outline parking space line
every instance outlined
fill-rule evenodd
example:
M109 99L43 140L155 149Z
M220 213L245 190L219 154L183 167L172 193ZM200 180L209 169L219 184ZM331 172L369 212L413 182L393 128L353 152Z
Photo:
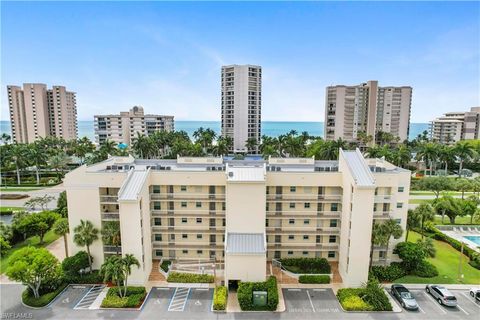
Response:
M301 289L286 289L289 291L301 291Z
M194 290L199 291L207 291L210 289L208 288L197 288Z
M469 301L473 304L478 308L480 308L480 305L479 305L474 301L471 300L471 296L470 296L467 294L463 292L462 291L462 295L464 295L467 299Z
M463 312L468 316L470 314L461 307L457 304L457 308L461 310Z
M307 295L311 305L312 309L314 313L316 312L311 298L308 290L306 290Z
M425 292L422 292L428 299L434 303L434 305L436 305L443 314L447 314L447 313L439 303L438 305L438 302L431 296Z
M425 312L420 306L417 301L418 308L421 313L425 314Z
M191 288L185 288L177 287L175 290L174 294L171 299L168 307L168 311L184 311L186 303L188 299Z
M157 287L156 290L162 290L169 291L170 289L171 288L163 287Z
M313 289L313 291L320 292L324 292L327 290L325 289Z

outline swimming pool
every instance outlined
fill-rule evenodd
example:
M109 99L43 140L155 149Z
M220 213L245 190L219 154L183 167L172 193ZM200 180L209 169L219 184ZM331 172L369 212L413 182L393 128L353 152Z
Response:
M480 246L480 236L464 236L464 238Z

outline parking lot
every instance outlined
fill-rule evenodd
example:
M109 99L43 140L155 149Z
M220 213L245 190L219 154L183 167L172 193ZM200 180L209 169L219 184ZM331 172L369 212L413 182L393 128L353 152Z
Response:
M197 313L210 312L213 298L213 289L203 288L153 288L143 309L147 311L154 310L157 312L176 312Z
M286 312L293 313L338 313L342 311L332 289L283 289L282 288L286 306Z

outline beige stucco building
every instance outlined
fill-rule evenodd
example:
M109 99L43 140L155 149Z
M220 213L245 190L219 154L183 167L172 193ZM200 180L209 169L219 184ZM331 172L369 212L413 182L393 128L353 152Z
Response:
M130 145L138 133L145 135L149 135L156 131L174 131L174 116L148 114L144 114L144 109L140 106L135 106L127 112L120 112L120 114L102 115L95 115L94 120L95 140L97 144L101 144L107 140L113 141L119 144L122 143Z
M247 150L246 143L247 139L254 139L258 145L260 143L261 131L261 103L262 67L254 65L229 65L222 67L221 78L221 124L222 136L227 136L233 138L233 152L243 152L258 153L258 146L251 150Z
M224 264L223 278L228 283L235 280L260 281L266 278L266 261L290 257L323 257L338 264L339 272L345 284L356 286L367 280L372 224L375 220L395 219L405 229L407 214L410 172L379 159L364 159L359 151L340 151L339 161L316 161L311 158L271 158L267 160L230 160L219 158L198 158L180 157L175 160L141 160L130 157L115 157L91 166L82 166L67 174L64 183L67 191L70 229L69 250L73 253L83 249L72 243L73 231L81 219L90 220L99 230L106 221L113 220L120 221L122 242L121 254L133 253L141 263L141 267L134 270L130 283L145 284L152 270L152 261L164 258L179 261L216 261ZM97 240L91 247L95 268L99 268L107 255L115 254L115 248ZM403 239L393 240L388 253L383 246L374 249L374 262L396 259L392 254L393 243Z
M30 143L42 137L52 136L62 138L66 140L76 139L78 130L77 123L76 93L65 90L67 89L63 86L54 86L49 90L45 84L35 83L24 83L23 87L15 86L7 86L8 99L12 134L12 141L19 143Z
M446 113L441 117L439 117L432 121L430 125L430 138L433 140L443 144L454 144L461 140L480 139L480 107L472 107L470 111L464 112L452 112Z
M358 142L358 133L363 132L371 136L375 139L376 134L380 131L390 133L395 137L398 137L401 142L408 139L412 93L412 87L407 86L397 87L390 86L386 87L380 87L377 81L369 81L360 85L348 86L342 85L330 86L326 88L325 107L325 130L324 135L326 140L336 140L340 138L352 142Z

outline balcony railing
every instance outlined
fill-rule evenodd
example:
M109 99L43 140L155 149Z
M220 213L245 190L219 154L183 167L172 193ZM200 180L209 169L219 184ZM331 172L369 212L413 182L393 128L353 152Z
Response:
M392 217L393 212L391 211L376 211L375 213L374 211L373 218L376 219L388 219Z
M115 246L108 245L104 245L103 248L104 253L117 253L118 250L118 253L121 253L121 246L118 247L118 248Z
M196 215L200 214L205 215L210 215L208 214L223 216L221 215L225 215L225 211L223 210L217 210L199 209L196 208L192 209L151 209L151 213L154 215L166 215L171 212L176 213L180 215Z
M289 201L339 201L342 199L342 195L334 195L314 194L268 194L267 196L267 200L272 201L280 200Z
M102 213L101 216L102 220L119 220L119 212L111 212L107 213Z
M118 196L110 195L101 195L100 198L100 202L102 203L106 203L110 202L112 203L116 203L118 199Z
M171 199L186 200L221 200L225 199L225 194L223 193L208 194L194 193L189 193L177 192L175 193L150 193L150 198L153 200Z
M383 195L375 195L374 200L374 202L379 203L391 202L393 199L392 195L385 194Z

